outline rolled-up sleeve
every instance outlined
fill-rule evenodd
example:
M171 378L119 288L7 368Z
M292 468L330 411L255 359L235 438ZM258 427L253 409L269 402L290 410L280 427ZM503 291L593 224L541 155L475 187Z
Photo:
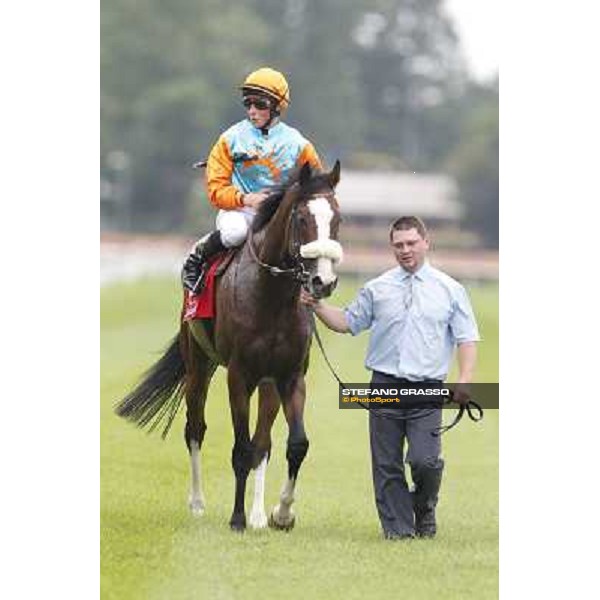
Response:
M364 286L359 292L355 300L345 307L344 311L349 328L352 335L356 335L371 326L373 319L373 299L372 292Z
M481 341L478 328L474 313L467 293L463 286L458 286L454 293L453 310L450 320L449 326L456 343L473 342Z

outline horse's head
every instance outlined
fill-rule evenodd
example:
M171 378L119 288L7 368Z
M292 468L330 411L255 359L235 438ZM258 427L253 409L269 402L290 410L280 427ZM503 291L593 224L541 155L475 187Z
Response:
M340 220L339 206L335 196L335 190L340 178L340 161L336 162L330 173L313 174L309 165L305 164L300 171L298 183L299 187L299 195L295 205L291 220L291 243L296 246L294 254L299 255L305 274L304 286L316 299L330 296L337 283L336 266L342 259L343 253L341 245L337 240Z

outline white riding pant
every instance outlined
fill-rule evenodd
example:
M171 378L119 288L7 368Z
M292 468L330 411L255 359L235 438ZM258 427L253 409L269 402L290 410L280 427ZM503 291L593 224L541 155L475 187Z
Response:
M240 246L247 237L249 228L256 214L254 210L249 208L232 210L220 210L216 219L216 228L220 231L222 244L228 248Z

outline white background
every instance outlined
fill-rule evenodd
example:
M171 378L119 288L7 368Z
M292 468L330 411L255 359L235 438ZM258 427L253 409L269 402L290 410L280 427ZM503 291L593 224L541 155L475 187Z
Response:
M99 6L72 0L60 3L28 3L3 10L0 56L2 61L2 270L2 391L0 443L2 462L2 590L3 598L91 598L99 596L99 199ZM597 265L599 228L598 145L597 42L597 19L587 2L555 3L541 2L503 3L497 26L502 35L501 163L501 598L586 597L597 587L598 487L595 483L598 459L598 306Z
M470 70L477 79L484 81L494 77L499 70L500 36L502 31L499 20L501 3L482 0L444 0L446 13L451 17L460 40L464 55Z

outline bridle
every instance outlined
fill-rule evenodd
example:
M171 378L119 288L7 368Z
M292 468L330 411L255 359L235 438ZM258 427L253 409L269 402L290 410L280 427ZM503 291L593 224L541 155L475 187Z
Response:
M263 269L273 276L288 275L293 277L297 281L308 291L307 287L310 277L310 271L306 269L301 253L301 243L298 232L298 201L293 206L290 218L291 235L292 237L290 257L292 266L288 268L283 268L275 265L271 265L260 260L253 243L251 227L248 232L247 243L252 259ZM335 198L334 192L320 193L306 197L305 202L318 198Z

